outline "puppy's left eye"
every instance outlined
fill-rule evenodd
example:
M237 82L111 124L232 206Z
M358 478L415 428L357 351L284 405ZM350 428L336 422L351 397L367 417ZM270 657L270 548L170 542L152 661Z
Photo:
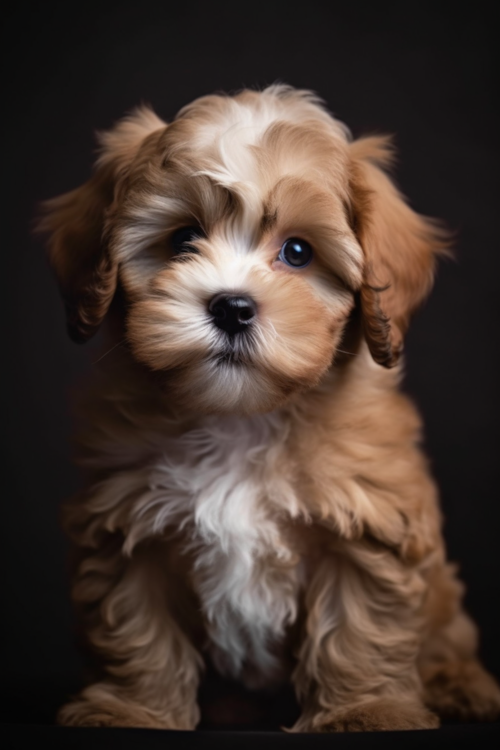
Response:
M278 259L290 266L297 268L302 268L308 265L312 261L313 253L311 246L304 240L297 238L291 238L286 240L281 248Z
M198 253L197 249L193 246L193 242L205 236L203 230L198 226L189 226L178 229L174 232L171 238L171 244L175 255L185 253Z

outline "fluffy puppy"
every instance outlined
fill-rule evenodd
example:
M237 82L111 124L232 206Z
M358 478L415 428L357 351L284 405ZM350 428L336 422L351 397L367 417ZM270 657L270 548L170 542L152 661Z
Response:
M409 208L386 172L393 156L388 138L351 139L347 128L328 114L313 94L274 85L265 91L203 97L183 109L169 126L146 107L137 110L100 137L100 153L93 176L82 187L48 202L39 228L48 235L49 254L64 297L71 337L85 342L108 317L110 351L84 401L80 458L88 473L88 486L66 509L66 528L81 552L73 590L89 643L101 662L101 676L59 712L63 724L195 728L199 719L196 695L204 659L253 688L292 679L303 710L294 732L434 728L442 715L467 719L494 719L500 709L500 689L476 659L476 629L461 608L462 587L446 560L435 486L419 446L421 422L408 398L398 391L400 350L410 315L431 288L435 261L447 244L438 226Z

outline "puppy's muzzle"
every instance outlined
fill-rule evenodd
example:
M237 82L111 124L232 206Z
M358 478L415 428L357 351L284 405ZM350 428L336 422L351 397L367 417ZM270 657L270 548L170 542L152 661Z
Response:
M243 295L238 296L221 293L213 297L208 306L208 310L212 317L214 325L232 336L238 333L248 332L257 314L257 307L255 302L248 296Z

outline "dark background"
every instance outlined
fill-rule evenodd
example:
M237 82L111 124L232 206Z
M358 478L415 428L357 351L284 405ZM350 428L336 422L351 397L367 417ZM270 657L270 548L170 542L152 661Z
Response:
M442 262L431 298L415 318L407 340L407 388L424 414L426 449L442 492L446 537L451 559L458 560L467 589L466 605L480 626L482 655L489 669L500 678L498 453L497 299L499 287L497 147L498 129L493 72L496 25L486 3L445 4L329 2L179 3L142 1L137 3L19 4L4 15L3 146L1 159L4 200L2 264L3 352L5 435L2 509L3 603L2 706L5 721L44 723L52 721L55 709L79 685L81 665L73 640L67 581L66 545L58 525L58 505L78 487L78 477L70 462L70 394L98 356L99 337L82 349L67 340L61 302L41 246L30 233L37 202L76 187L90 176L95 130L106 128L140 101L151 103L159 115L168 119L193 98L218 90L230 91L280 81L319 92L332 112L349 125L356 136L367 132L394 132L401 157L396 179L416 210L443 219L456 234L455 261Z

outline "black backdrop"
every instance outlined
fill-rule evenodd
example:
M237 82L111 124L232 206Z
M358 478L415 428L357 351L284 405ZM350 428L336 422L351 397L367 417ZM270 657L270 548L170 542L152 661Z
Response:
M426 422L426 448L442 491L446 538L451 558L459 561L467 590L467 606L480 626L482 655L489 668L500 677L500 646L498 507L497 309L498 279L496 144L498 129L493 75L494 25L486 4L428 4L421 2L263 2L143 2L129 3L19 4L4 16L3 142L2 173L6 206L2 254L3 350L5 436L2 509L3 603L2 705L5 721L51 722L55 708L79 685L81 664L73 642L66 572L66 546L58 525L59 503L78 487L78 477L70 462L69 394L98 356L99 339L80 349L66 338L61 302L41 247L29 233L37 201L71 189L89 177L94 146L93 130L105 128L140 101L149 102L166 120L195 97L218 90L231 90L281 81L317 91L356 135L368 132L394 132L400 156L397 180L417 211L442 218L456 233L456 261L442 262L431 298L414 320L407 342L405 387L417 400Z

